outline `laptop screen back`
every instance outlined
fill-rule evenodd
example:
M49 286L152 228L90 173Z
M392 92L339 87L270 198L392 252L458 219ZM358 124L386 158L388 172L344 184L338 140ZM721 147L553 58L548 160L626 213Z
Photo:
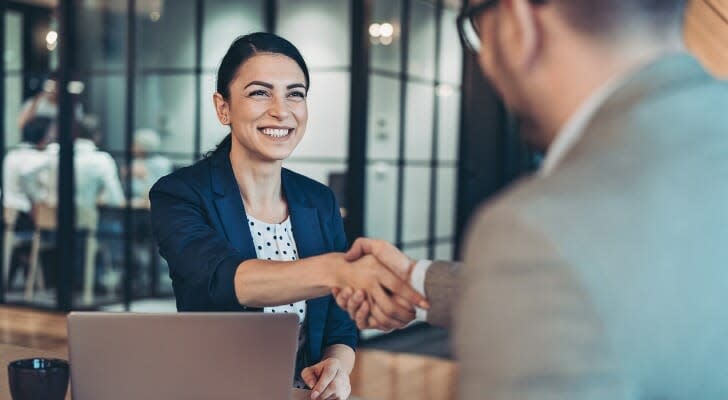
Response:
M255 313L188 313L154 314L75 312L68 315L69 351L71 370L71 387L74 400L185 399L285 399L290 396L296 357L298 330L298 316Z

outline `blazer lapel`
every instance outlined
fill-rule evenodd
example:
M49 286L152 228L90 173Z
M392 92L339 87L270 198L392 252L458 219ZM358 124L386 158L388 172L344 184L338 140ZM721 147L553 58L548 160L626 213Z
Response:
M223 152L222 154L216 155L212 162L211 176L213 191L219 195L214 201L221 224L230 243L247 258L255 258L256 254L246 215L238 187L232 169L227 152Z
M282 185L288 204L293 232L298 250L299 256L303 258L322 254L331 251L323 236L317 209L309 205L304 195L291 178L290 173L285 168L282 172ZM307 326L309 342L309 354L313 359L315 354L320 354L322 338L328 310L329 296L324 296L318 298L307 300Z

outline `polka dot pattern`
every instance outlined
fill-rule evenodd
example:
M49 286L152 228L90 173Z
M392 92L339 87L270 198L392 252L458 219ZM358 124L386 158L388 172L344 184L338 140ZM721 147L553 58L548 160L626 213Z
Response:
M280 224L270 224L248 216L248 225L253 239L257 257L259 259L275 261L291 261L296 260L298 255L295 241L293 235L290 219L288 218ZM288 314L294 314L298 316L300 329L299 332L299 349L303 349L306 339L305 321L307 308L306 300L296 302L272 307L264 307L263 313ZM300 376L296 376L294 382L294 387L303 389L307 387L305 383L301 380Z

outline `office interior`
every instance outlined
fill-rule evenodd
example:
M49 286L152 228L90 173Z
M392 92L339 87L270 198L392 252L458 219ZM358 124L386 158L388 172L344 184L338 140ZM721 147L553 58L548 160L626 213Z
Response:
M100 200L90 209L57 206L84 189L79 177L55 176L57 193L39 195L31 209L19 210L3 201L2 272L0 279L0 305L64 313L72 310L175 311L168 267L157 251L149 224L148 190L152 182L138 178L133 171L152 158L159 158L170 172L201 160L228 132L216 119L212 101L216 70L225 50L237 35L266 30L290 39L302 52L312 73L307 134L285 166L330 186L340 202L349 241L361 235L386 239L415 259L457 260L467 218L481 202L538 166L541 155L525 147L517 137L518 126L480 72L477 63L460 45L455 20L464 2L453 0L0 0L3 28L0 37L0 75L0 142L2 158L22 144L19 118L47 88L46 83L56 72L70 76L69 94L50 106L62 111L52 115L57 139L70 138L71 119L80 118L93 133L93 143L112 158L123 199L112 204ZM685 20L685 44L715 75L728 77L728 3L720 0L690 0ZM416 326L409 328L412 339L394 350L449 357L448 349L439 350L446 334ZM364 332L366 338L377 342L408 330L383 336L381 332ZM60 146L59 160L72 160L74 148ZM5 189L8 170L4 167L0 188ZM44 204L49 195L57 201Z

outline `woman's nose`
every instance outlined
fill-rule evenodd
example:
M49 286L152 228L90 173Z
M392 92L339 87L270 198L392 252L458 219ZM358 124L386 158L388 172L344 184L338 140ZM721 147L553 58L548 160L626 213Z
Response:
M269 114L274 117L278 119L284 119L290 115L290 111L284 99L279 98L275 98L271 104L268 110Z

